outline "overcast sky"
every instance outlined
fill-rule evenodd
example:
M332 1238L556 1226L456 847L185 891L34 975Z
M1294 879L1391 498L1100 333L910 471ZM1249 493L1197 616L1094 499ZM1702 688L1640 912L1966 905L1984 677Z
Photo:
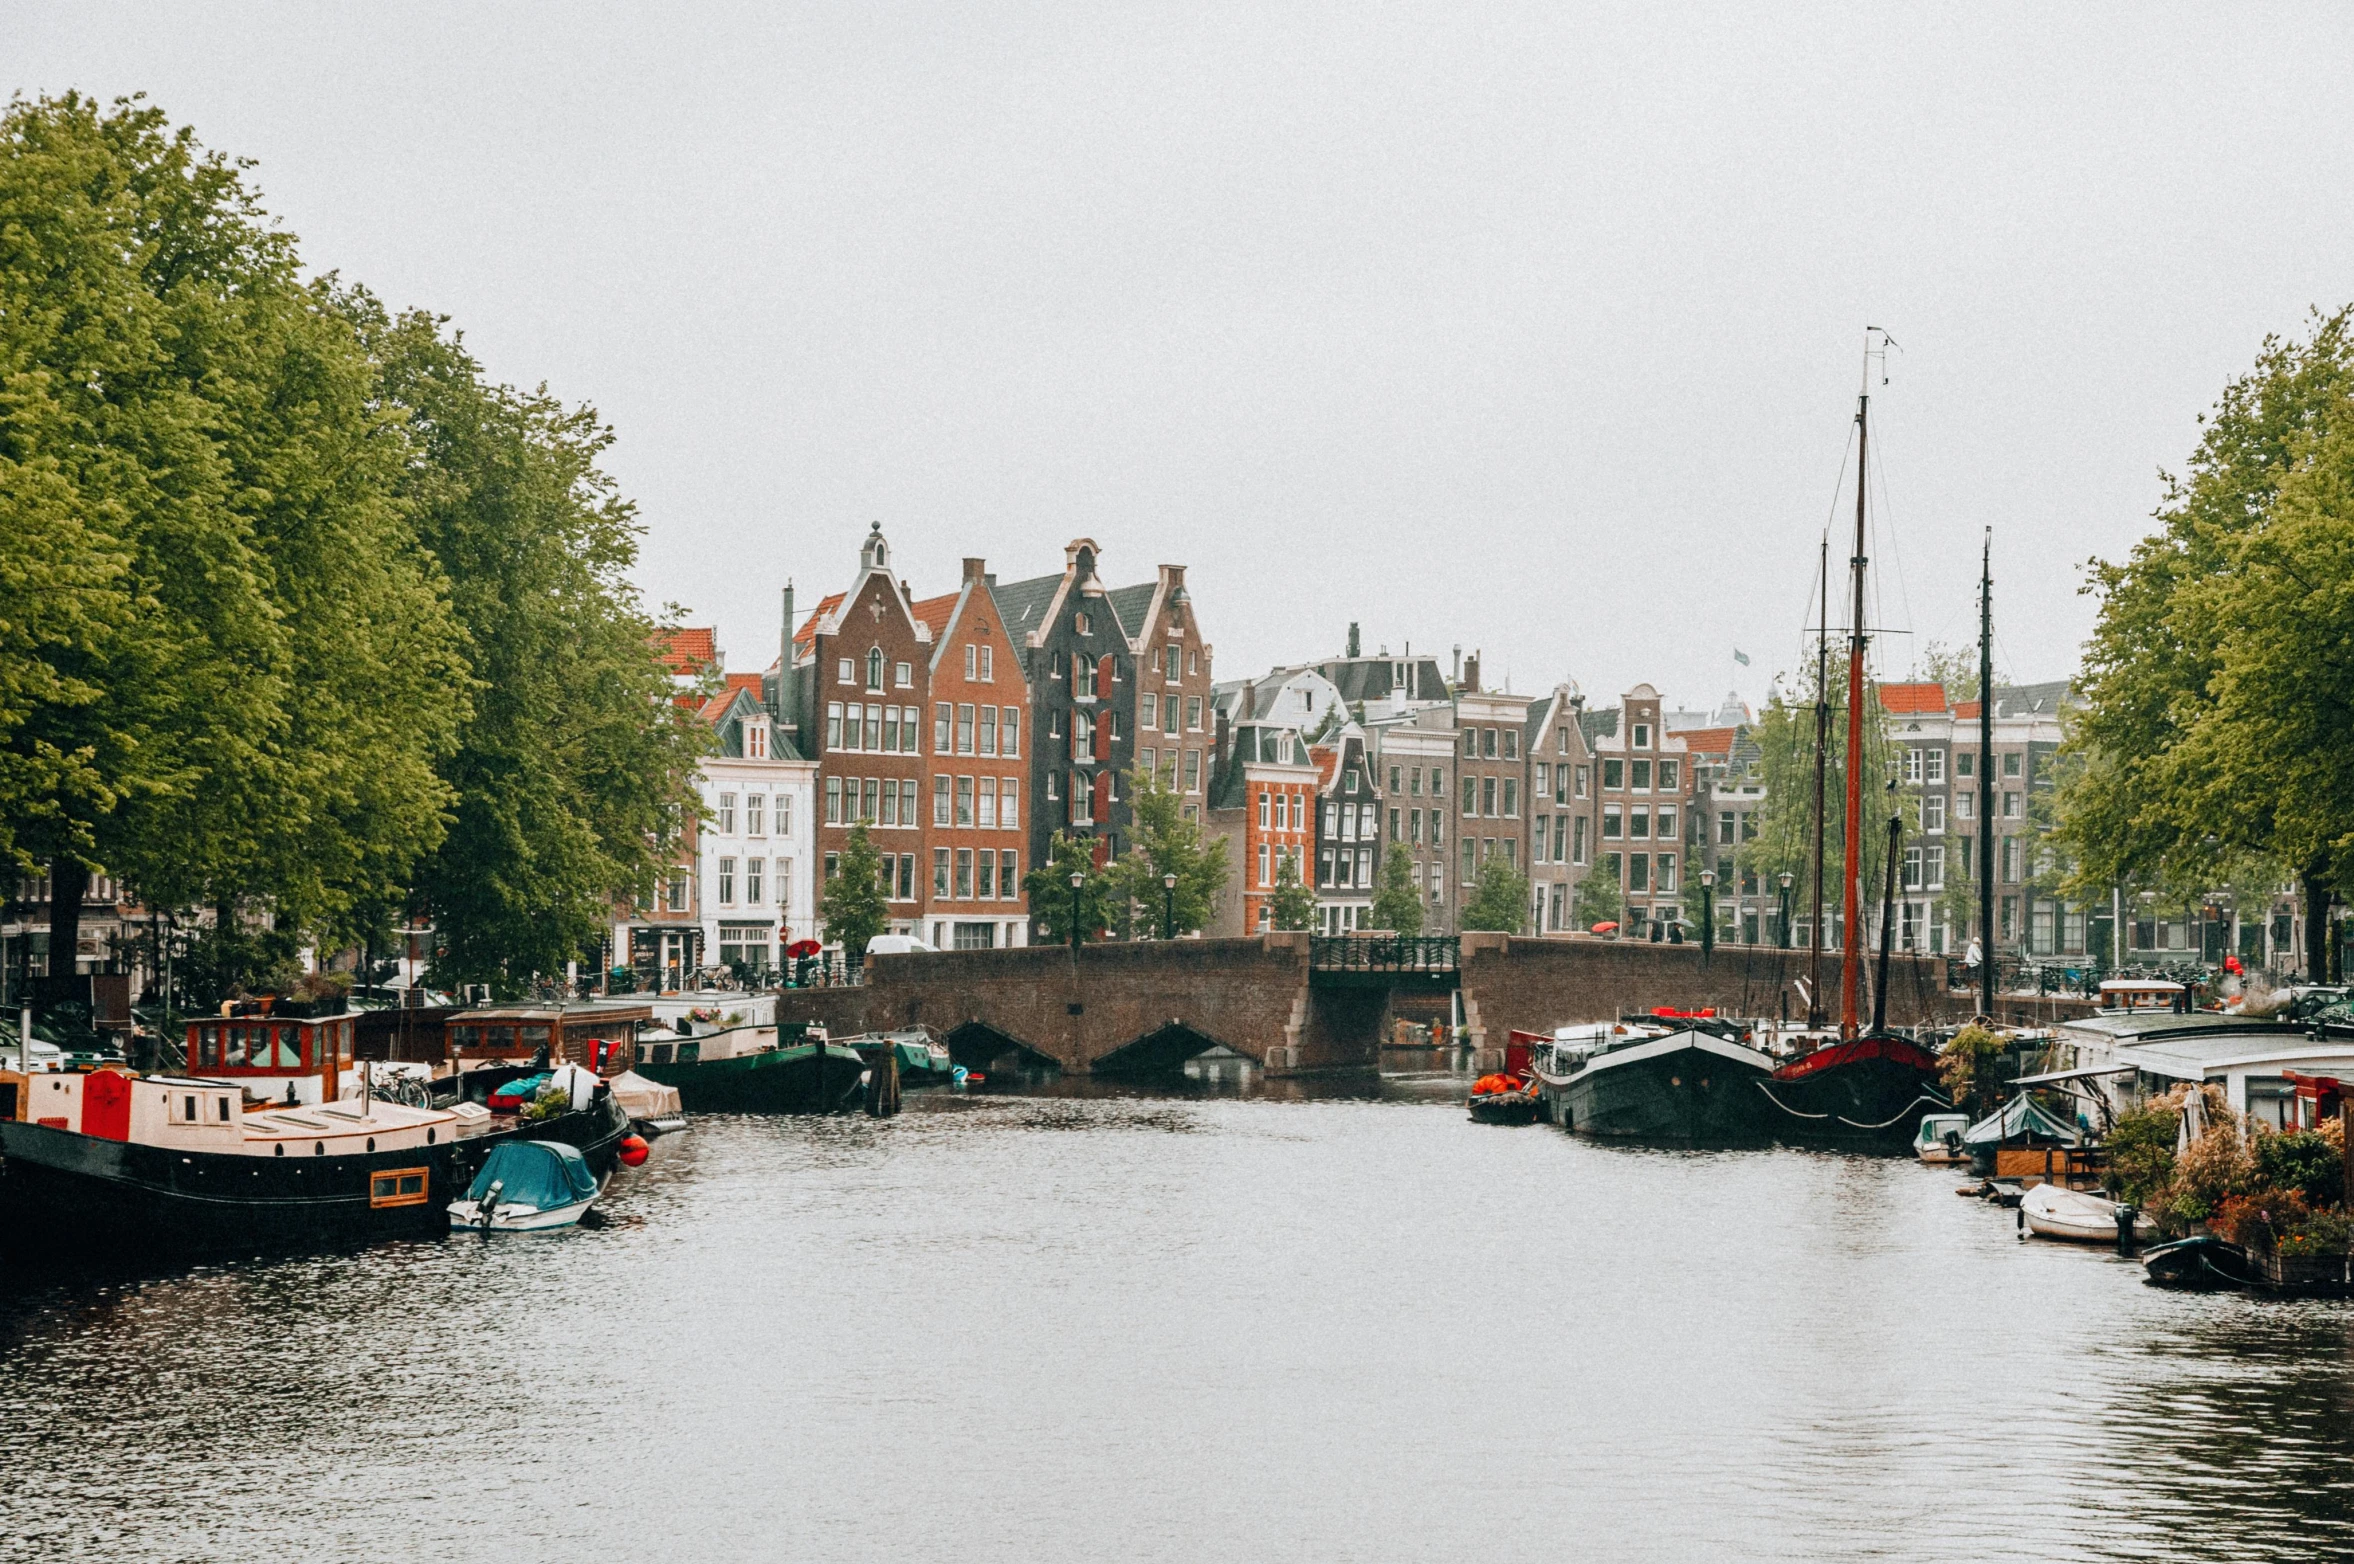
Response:
M1491 675L1531 691L1570 677L1601 701L1642 679L1693 705L1792 666L1849 438L1867 323L1901 343L1872 407L1888 502L1878 518L1883 670L1900 676L1926 641L1971 639L1980 527L1994 526L2000 673L2023 680L2067 675L2092 617L2082 562L2129 547L2224 382L2309 310L2354 300L2354 13L2332 8L1971 8L1304 5L428 7L32 6L0 3L0 65L21 93L144 91L209 144L258 161L253 179L317 266L454 317L493 374L597 405L620 435L609 465L643 510L645 591L719 627L735 668L765 666L787 577L809 601L846 581L868 521L881 520L918 594L950 590L968 553L1010 579L1059 569L1066 540L1096 538L1113 585L1183 561L1223 677L1338 651L1353 619L1368 647L1484 648Z

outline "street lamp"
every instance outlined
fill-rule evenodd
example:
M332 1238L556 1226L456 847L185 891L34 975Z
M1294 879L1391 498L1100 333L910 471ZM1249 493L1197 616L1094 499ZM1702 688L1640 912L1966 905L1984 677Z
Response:
M1165 895L1164 922L1164 939L1174 940L1174 890L1177 883L1177 876L1172 872L1164 873L1163 880Z
M1072 951L1076 954L1081 944L1081 894L1084 883L1084 873L1075 871L1069 877L1072 895L1070 939Z
M1794 877L1790 871L1783 871L1779 876L1780 947L1784 949L1792 949L1791 911L1789 899Z
M1709 965L1713 951L1713 888L1716 877L1714 870L1704 869L1701 875L1703 902L1703 916L1701 927L1702 960L1704 966Z

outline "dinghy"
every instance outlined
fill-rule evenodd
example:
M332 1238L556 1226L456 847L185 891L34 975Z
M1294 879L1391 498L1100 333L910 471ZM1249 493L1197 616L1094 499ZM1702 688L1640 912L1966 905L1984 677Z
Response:
M452 1227L492 1233L546 1230L577 1225L601 1191L600 1183L577 1148L561 1142L516 1139L495 1146L463 1198L448 1205Z
M2040 1183L2024 1192L2019 1207L2026 1228L2039 1236L2082 1243L2115 1244L2118 1236L2117 1203L2099 1196L2066 1189L2050 1183ZM2137 1242L2156 1238L2157 1226L2153 1219L2138 1210L2133 1214L2133 1236Z

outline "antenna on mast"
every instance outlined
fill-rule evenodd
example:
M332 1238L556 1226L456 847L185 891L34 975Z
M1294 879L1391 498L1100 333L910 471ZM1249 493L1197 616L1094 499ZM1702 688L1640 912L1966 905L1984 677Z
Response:
M1891 347L1902 353L1901 346L1882 328L1867 325L1865 347L1863 357L1863 390L1868 394L1871 385L1872 365L1876 359L1880 366L1880 385L1890 384L1887 372L1886 354Z

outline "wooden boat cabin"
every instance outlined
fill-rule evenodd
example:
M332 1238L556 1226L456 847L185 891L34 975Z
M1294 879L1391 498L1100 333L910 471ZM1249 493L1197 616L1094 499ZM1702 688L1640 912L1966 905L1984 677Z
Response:
M638 1027L652 1020L653 1011L645 1004L603 1004L497 1007L459 1012L446 1023L450 1059L462 1070L473 1064L529 1062L545 1050L548 1064L580 1064L603 1074L615 1074L629 1067Z
M266 1015L196 1019L187 1023L185 1064L191 1075L238 1084L257 1097L295 1104L334 1103L353 1080L357 1013L321 1017Z
M2192 1010L2192 991L2184 984L2167 980L2145 979L2108 979L2100 984L2099 1009L2104 1012L2127 1013L2182 1013Z

